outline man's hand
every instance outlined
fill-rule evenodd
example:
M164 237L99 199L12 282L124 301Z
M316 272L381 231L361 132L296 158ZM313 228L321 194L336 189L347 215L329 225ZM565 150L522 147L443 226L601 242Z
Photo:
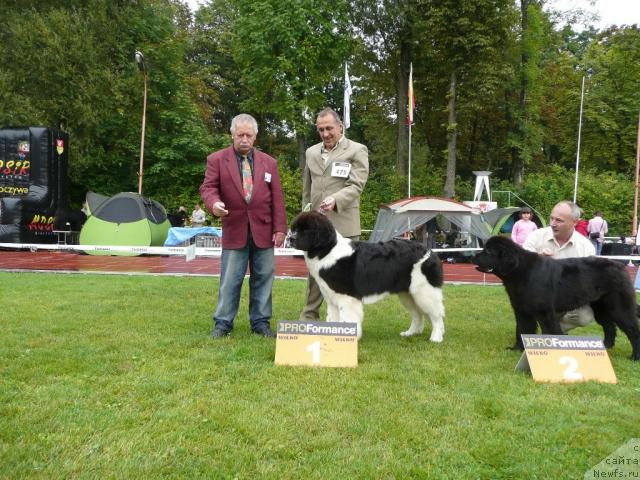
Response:
M334 210L336 203L335 198L331 196L324 198L319 207L321 212L326 212Z
M212 213L217 217L223 217L227 215L228 215L229 211L225 209L225 205L223 202L219 201L214 203L212 209Z
M277 232L273 234L272 241L275 247L278 248L282 247L283 244L285 239L286 234L281 232Z

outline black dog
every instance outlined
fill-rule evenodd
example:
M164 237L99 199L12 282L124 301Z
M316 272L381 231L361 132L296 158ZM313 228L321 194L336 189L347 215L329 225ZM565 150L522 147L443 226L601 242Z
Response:
M638 307L634 288L624 265L601 257L570 258L557 260L524 250L508 238L496 236L487 241L483 250L474 256L473 262L481 272L492 273L501 279L509 297L516 319L516 342L513 349L523 349L521 334L536 334L538 323L543 334L563 334L558 318L561 314L589 305L593 310L594 318L604 329L604 344L608 349L615 344L616 325L625 333L631 343L633 360L640 360L640 329L638 321Z

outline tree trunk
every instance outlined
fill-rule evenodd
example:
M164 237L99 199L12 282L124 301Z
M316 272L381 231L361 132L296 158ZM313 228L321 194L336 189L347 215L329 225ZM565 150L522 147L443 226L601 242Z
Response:
M300 133L297 133L296 136L298 156L299 164L301 172L304 168L306 160L305 156L306 148L306 144L304 136Z
M408 91L408 80L410 60L409 57L409 45L405 42L401 42L399 65L396 84L397 94L397 145L396 170L399 175L406 175L408 172L408 136L407 113Z
M526 50L525 41L527 35L528 25L528 10L529 0L521 0L520 4L521 8L521 76L519 102L519 121L516 127L521 144L520 148L512 151L516 154L513 158L513 182L515 186L519 186L523 183L524 169L524 159L523 152L526 142L524 137L526 129L523 124L526 120L526 113L527 91L528 84L526 71L529 60L528 54Z
M456 159L457 126L456 119L456 72L455 69L451 72L450 81L450 86L448 108L447 141L447 163L446 178L444 192L445 197L449 198L453 198L455 194Z
M475 152L478 140L477 139L478 125L479 121L477 111L474 117L470 136L469 145L467 159L467 164L473 168L474 162ZM489 169L486 165L481 169Z

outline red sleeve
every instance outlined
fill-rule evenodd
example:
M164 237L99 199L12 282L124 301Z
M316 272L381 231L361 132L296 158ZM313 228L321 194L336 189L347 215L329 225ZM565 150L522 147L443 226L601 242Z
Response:
M200 191L200 195L205 207L211 211L214 203L220 201L220 168L221 152L217 152L207 156L207 165L204 180L199 190Z

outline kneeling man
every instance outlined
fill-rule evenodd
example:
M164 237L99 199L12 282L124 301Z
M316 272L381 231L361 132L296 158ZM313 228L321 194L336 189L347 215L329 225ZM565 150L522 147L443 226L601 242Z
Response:
M581 216L581 210L575 203L567 201L561 201L554 206L550 216L549 226L535 231L530 234L523 245L524 249L558 259L591 256L595 255L595 248L589 240L574 229ZM593 311L589 305L567 313L560 320L560 326L565 333L574 328L586 325L594 321Z

